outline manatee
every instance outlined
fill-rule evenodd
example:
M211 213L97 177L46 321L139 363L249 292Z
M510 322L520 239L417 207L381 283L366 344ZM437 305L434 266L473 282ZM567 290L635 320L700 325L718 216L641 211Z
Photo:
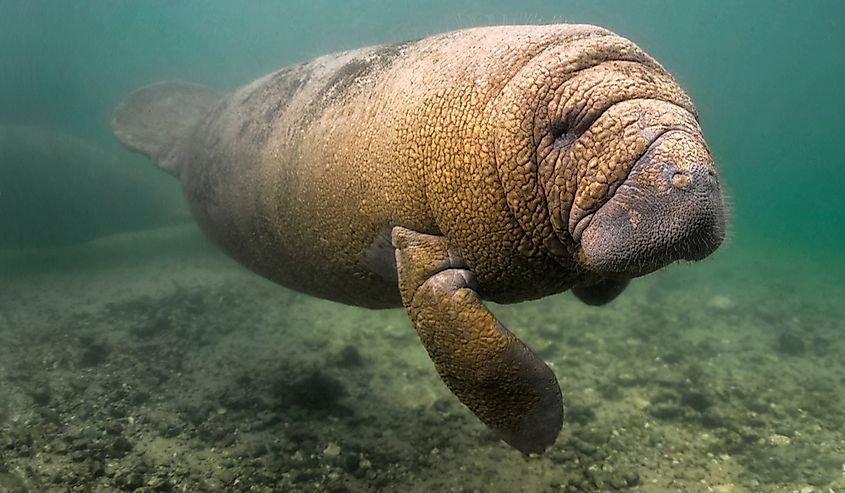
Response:
M284 286L330 300L370 308L404 307L441 378L462 403L508 444L525 454L541 453L555 441L563 424L562 396L555 375L543 360L496 319L483 302L514 303L570 290L588 304L605 304L621 293L629 281L679 260L700 260L714 251L725 237L725 205L716 168L689 97L665 69L633 43L602 28L588 25L493 26L462 30L404 43L376 46L329 55L279 70L227 94L182 82L162 82L139 89L116 108L111 127L127 148L146 154L180 181L193 213L206 234L246 267Z
M162 187L161 182L130 163L120 162L119 158L79 138L49 129L19 125L2 125L0 129L0 248L30 248L61 247L80 243L113 233L152 228L189 221L189 215L177 189Z

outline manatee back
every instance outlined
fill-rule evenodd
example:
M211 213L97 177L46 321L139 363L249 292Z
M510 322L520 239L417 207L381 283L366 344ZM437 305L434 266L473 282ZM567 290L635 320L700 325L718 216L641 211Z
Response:
M532 178L542 173L536 159L535 118L524 118L560 80L554 76L543 87L531 85L532 60L559 56L565 77L579 70L579 47L583 44L602 46L615 39L624 59L640 52L602 28L584 25L552 26L504 26L457 31L402 44L371 47L326 56L272 73L219 99L197 86L164 84L141 89L120 107L115 115L115 131L129 147L145 153L179 177L193 211L204 230L234 258L269 279L304 292L342 302L370 306L389 306L399 303L395 277L387 280L384 258L391 245L382 239L392 226L401 226L418 232L445 236L457 247L479 280L479 294L486 299L508 303L543 296L570 288L579 276L566 248L545 240L553 234L540 184ZM524 79L528 84L511 99L506 88ZM593 60L603 62L606 50L598 50Z
M500 123L501 113L494 103L503 88L528 61L549 46L607 32L592 26L505 26L452 32L397 45L383 45L329 55L267 75L225 96L209 110L204 97L195 98L186 115L168 111L164 100L189 101L196 88L153 85L137 92L116 112L115 130L127 145L149 155L179 177L198 222L213 239L241 263L275 282L321 297L364 306L396 306L399 302L395 277L386 279L384 262L372 262L372 252L390 252L389 242L382 240L393 225L424 233L445 235L458 246L478 276L482 295L498 301L516 301L560 291L572 283L572 272L543 251L535 249L510 208L497 169L493 131ZM154 128L160 119L170 131Z

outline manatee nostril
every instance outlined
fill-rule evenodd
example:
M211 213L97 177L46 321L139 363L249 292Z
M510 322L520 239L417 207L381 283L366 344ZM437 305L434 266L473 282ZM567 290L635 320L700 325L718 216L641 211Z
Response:
M700 187L706 190L719 190L719 179L717 173L709 167L701 165L695 165L692 170L691 175L692 173L693 184L698 188Z
M685 189L689 188L691 182L690 177L688 174L681 172L675 172L671 178L671 182L673 187L679 189Z
M719 181L718 176L716 172L708 169L707 174L708 182L717 186L719 185Z

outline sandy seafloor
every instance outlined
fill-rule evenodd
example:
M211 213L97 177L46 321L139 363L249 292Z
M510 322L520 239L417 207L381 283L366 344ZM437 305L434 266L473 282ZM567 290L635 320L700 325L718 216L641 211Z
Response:
M766 247L744 251L731 244L702 264L673 267L633 283L619 299L604 308L585 307L567 293L530 303L492 307L503 322L545 357L558 376L565 396L567 420L558 442L544 456L525 458L500 442L461 406L441 383L402 310L372 311L309 298L269 283L225 258L191 226L105 238L71 250L0 254L0 491L463 491L820 492L845 492L845 266L840 256Z

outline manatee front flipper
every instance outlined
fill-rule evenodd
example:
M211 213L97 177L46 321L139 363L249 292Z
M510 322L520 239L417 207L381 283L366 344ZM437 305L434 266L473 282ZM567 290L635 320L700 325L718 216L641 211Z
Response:
M555 376L542 359L499 323L481 301L475 290L475 276L466 266L461 256L444 237L424 234L396 226L392 232L392 241L396 251L399 286L404 304L418 334L442 379L453 393L484 423L498 433L504 441L525 454L542 452L554 442L562 426L563 412L561 393Z
M630 281L627 279L605 279L596 284L585 286L576 286L572 288L572 292L580 300L586 304L596 306L607 304L621 294Z

